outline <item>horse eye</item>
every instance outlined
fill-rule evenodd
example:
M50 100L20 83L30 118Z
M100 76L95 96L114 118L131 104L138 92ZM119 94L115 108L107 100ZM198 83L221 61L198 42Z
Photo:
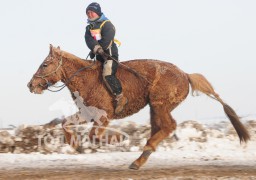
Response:
M42 67L45 67L43 68L47 67L47 64L43 64Z

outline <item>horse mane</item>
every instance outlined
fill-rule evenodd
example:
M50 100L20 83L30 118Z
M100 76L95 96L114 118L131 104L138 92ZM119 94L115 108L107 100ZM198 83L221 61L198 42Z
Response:
M57 48L53 47L52 49L54 52L54 54L56 54L65 58L69 60L73 60L72 61L80 66L86 66L89 64L87 63L92 63L92 60L86 60L81 58L77 56L75 56L75 55L60 49L61 48Z

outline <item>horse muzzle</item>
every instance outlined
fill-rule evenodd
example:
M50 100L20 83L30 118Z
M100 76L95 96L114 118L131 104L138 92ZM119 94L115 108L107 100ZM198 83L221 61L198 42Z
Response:
M41 86L40 85L34 86L33 86L32 82L29 82L27 85L27 86L29 89L31 93L38 94L42 94L43 90Z

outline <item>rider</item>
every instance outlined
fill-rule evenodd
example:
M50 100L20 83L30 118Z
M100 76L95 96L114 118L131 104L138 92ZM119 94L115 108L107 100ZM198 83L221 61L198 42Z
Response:
M117 62L111 59L111 57L118 61L118 49L116 44L114 41L115 32L115 28L105 15L101 12L101 8L99 4L94 2L88 5L86 9L86 14L88 18L88 24L89 24L86 28L85 36L85 40L88 47L91 51L90 55L93 59L96 54L96 59L102 63L103 63L103 78L106 86L115 97L116 102L115 107L115 114L120 114L128 101L126 97L123 96L121 83L120 82L115 75L117 70L118 64Z

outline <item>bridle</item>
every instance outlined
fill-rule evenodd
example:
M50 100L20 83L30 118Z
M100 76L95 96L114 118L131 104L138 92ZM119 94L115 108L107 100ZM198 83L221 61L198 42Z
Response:
M65 88L71 81L73 77L75 77L77 74L86 69L89 69L96 64L96 58L93 59L93 64L92 64L88 66L83 67L79 69L70 76L63 84L59 86L55 86L45 78L49 76L50 76L58 71L61 67L63 63L63 60L62 55L60 50L60 59L57 68L53 71L47 74L43 75L33 75L37 78L41 78L42 79L47 83L44 85L40 83L39 86L40 86L47 89L49 91L54 92L58 92ZM148 84L152 84L151 82L146 79L148 78L146 78L133 69L127 66L122 63L121 63L112 57L113 56L108 55L108 57L114 61L115 61L120 65L124 67L126 69L131 72L138 77L141 78L147 82ZM58 90L52 90L48 88L50 87L59 88ZM91 51L86 58L81 60L87 60L90 55Z
M88 69L95 65L95 58L92 65L86 66L79 69L65 81L62 85L58 86L54 86L51 82L48 81L46 77L50 76L57 73L57 72L61 67L63 64L63 60L62 55L60 50L60 58L57 68L53 71L47 74L43 75L39 74L41 75L35 75L37 74L33 75L37 78L40 78L44 80L47 83L44 85L40 83L39 86L40 86L47 89L48 90L52 92L58 92L65 88L70 82L71 82L72 78L85 69ZM48 88L50 87L59 88L61 89L56 90L52 90ZM89 53L85 60L87 60L90 54L91 53Z
M57 73L58 69L59 70L63 63L62 55L60 55L60 60L56 69L53 71L47 74L41 75L42 74L38 75L35 74L34 76L37 78L40 78L46 81L46 84L44 85L40 83L39 86L44 87L42 88L47 88L47 90L48 90L52 91L48 88L51 86L52 86L52 83L49 82L46 78L46 77L50 76L55 73Z

